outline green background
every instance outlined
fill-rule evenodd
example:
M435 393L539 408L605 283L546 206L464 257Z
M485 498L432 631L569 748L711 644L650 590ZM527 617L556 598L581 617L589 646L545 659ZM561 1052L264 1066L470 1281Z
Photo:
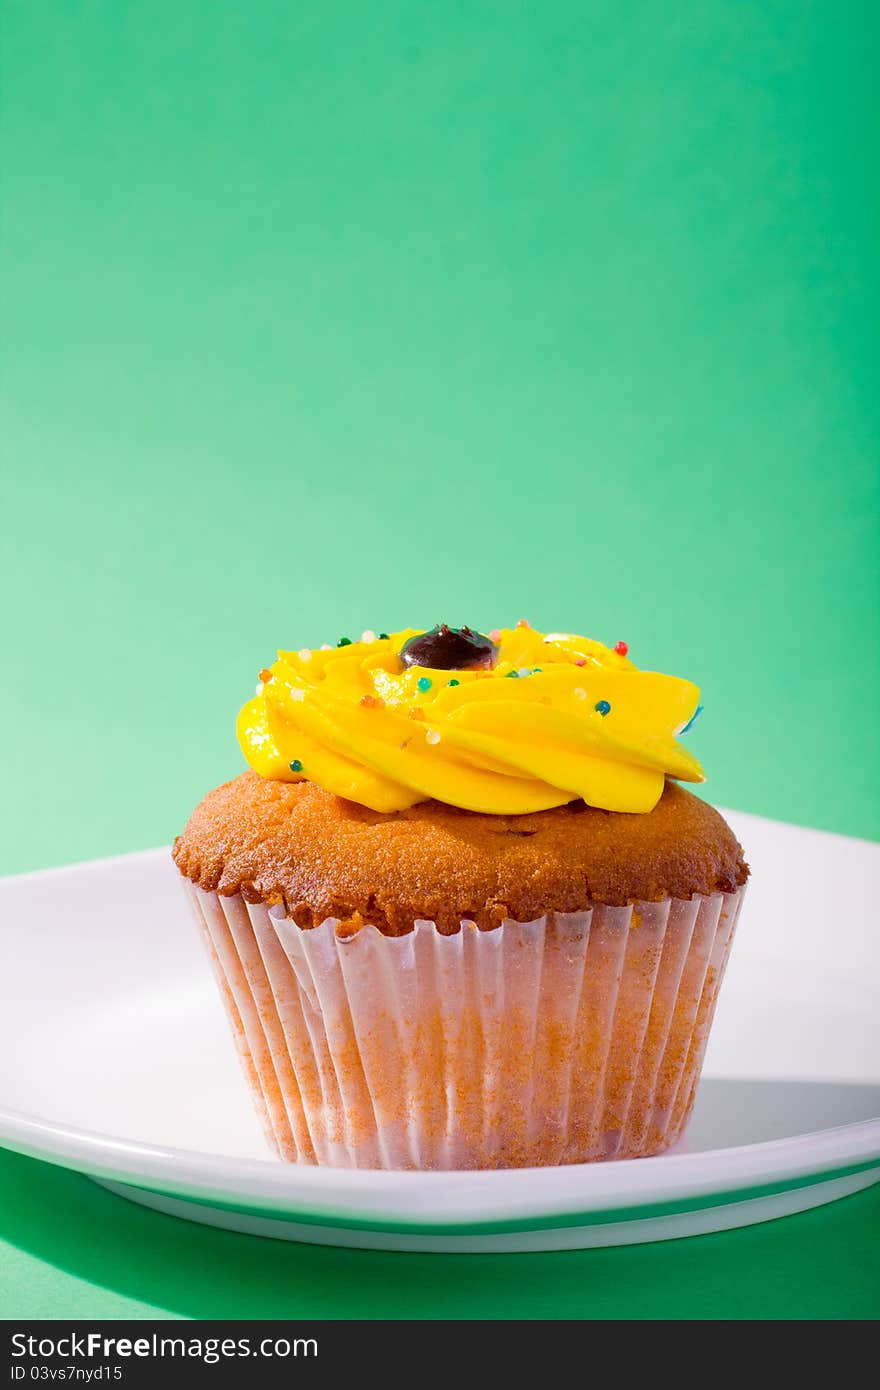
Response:
M2 19L2 781L0 872L12 872L169 841L203 791L240 768L232 718L274 649L442 619L490 627L526 616L536 625L629 641L636 663L691 676L703 685L706 711L690 740L709 771L708 795L727 805L870 838L880 831L877 398L877 212L876 5L774 0L508 3L173 3L169 0L0 0ZM761 1229L653 1248L479 1261L306 1250L209 1232L126 1206L78 1179L11 1156L1 1158L0 1296L7 1315L168 1312L194 1314L435 1312L442 1315L857 1316L877 1311L877 1192Z

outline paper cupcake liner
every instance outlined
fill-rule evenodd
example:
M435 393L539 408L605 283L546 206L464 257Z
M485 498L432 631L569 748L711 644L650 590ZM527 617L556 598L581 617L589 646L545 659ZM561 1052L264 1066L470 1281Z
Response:
M432 922L420 921L406 937L389 938L370 925L348 937L338 936L334 918L306 931L275 909L205 892L184 880L218 980L242 1063L271 1145L284 1160L347 1167L394 1169L463 1169L562 1164L654 1154L668 1148L681 1135L692 1108L708 1035L744 892L551 914L526 924L510 921L485 932L466 922L456 935L442 935Z

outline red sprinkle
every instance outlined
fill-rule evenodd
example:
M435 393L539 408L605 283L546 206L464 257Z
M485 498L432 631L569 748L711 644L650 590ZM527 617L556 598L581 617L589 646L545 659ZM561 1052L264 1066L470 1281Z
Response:
M586 659L582 658L575 659L574 664L579 667L583 667L587 664Z
M622 657L626 657L629 649L628 644L624 641L618 641L613 650Z
M366 708L383 708L385 701L380 697L374 696L370 694L366 694L360 699L360 705Z
M529 628L530 626L529 622L525 618L521 618L517 620L516 627L519 628Z
M501 633L500 629L496 629L491 630L489 634L490 640L497 643L501 637Z
M264 667L259 673L259 680L264 683L270 682L272 679L272 672Z

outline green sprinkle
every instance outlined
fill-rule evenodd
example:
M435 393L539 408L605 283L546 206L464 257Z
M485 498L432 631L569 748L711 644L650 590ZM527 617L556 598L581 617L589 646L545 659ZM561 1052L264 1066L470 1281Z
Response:
M378 636L378 640L389 640L389 634L384 632L380 632Z
M506 673L507 678L518 678L519 674L518 670L512 670Z
M447 682L449 687L454 687L460 685L460 680L453 678Z
M532 669L532 674L537 674L542 673L542 668L537 667Z
M352 644L352 640L348 637L341 637L337 643L338 648L344 647Z
M301 773L303 770L303 763L298 759L294 759L289 765L291 771L295 773Z

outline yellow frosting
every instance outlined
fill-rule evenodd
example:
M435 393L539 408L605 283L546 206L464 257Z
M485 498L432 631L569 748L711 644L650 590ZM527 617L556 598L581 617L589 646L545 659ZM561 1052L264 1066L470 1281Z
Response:
M381 812L397 811L429 797L476 812L519 814L550 808L581 798L592 806L616 811L647 812L658 802L666 776L696 782L704 780L700 765L675 739L696 712L699 689L687 680L637 669L630 660L598 642L570 634L544 635L524 625L495 633L500 655L492 671L405 667L398 654L405 641L421 630L413 629L329 649L282 652L238 717L237 734L248 763L264 778L313 781L329 791Z

